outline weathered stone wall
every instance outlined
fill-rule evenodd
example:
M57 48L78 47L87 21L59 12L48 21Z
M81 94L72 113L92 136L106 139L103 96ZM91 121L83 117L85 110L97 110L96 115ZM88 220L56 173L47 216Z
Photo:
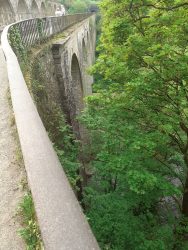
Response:
M61 38L42 50L37 55L33 67L38 69L40 68L40 72L33 71L33 77L41 84L42 81L43 94L45 91L46 95L41 96L40 104L43 103L47 110L50 109L51 103L54 103L62 109L69 123L73 128L76 135L79 139L84 139L84 131L81 125L77 122L76 118L84 107L84 97L88 95L92 94L92 86L93 78L87 72L88 69L92 64L94 60L95 50L95 16L92 16L74 27L74 32L70 29L65 38ZM44 116L44 106L41 111L41 116ZM42 74L43 79L40 79ZM40 67L37 63L39 61ZM40 107L39 112L40 114Z
M52 0L54 1L36 0L0 0L0 27L1 27L16 21L27 19L36 17L53 16L55 15L55 11L57 7L61 7L61 5L58 1Z

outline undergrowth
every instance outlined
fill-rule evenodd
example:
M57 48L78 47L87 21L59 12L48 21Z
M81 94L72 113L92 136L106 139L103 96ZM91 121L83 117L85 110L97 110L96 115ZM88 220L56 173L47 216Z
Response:
M23 228L22 227L19 231L20 236L22 237L25 242L27 246L27 250L43 250L44 248L42 242L40 231L37 221L35 211L34 205L31 193L28 192L23 198L22 202L19 205L19 212L22 218L22 222Z
M35 57L32 53L29 55L30 61L30 66L27 72L24 70L26 82L32 96L37 107L37 109L50 138L53 144L55 150L61 163L72 186L75 191L76 189L76 184L79 180L78 172L80 165L78 158L79 150L79 141L77 141L71 127L66 120L66 118L62 110L61 105L51 98L49 94L50 91L46 88L46 83L48 80L46 76L46 69L39 59L40 55L36 54ZM44 48L42 51L47 54L48 48Z

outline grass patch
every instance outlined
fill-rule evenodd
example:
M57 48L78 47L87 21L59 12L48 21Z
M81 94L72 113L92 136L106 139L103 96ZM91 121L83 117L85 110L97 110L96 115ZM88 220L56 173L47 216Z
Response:
M25 242L27 246L27 250L43 250L44 248L42 242L41 236L38 224L36 218L35 210L33 201L31 193L26 193L28 194L25 194L22 201L19 206L19 212L22 218L22 220L23 228L19 230L19 233Z

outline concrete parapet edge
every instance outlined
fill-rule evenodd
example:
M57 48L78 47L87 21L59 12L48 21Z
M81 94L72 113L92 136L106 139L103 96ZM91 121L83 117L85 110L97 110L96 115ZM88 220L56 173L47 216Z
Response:
M28 90L16 56L13 51L8 41L8 31L11 25L8 25L3 31L1 38L2 46L6 59L9 83L14 113L20 142L29 184L32 194L39 224L41 231L44 244L46 250L98 250L99 248L98 244L94 236L67 179L51 143Z

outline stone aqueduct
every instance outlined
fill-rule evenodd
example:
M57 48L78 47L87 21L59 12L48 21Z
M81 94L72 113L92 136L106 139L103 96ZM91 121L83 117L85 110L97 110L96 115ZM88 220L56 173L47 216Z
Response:
M19 22L5 27L2 33L1 40L2 49L5 55L11 96L20 143L29 184L35 205L36 212L44 244L45 250L99 250L99 247L86 219L69 183L50 140L31 96L29 92L17 58L9 41L9 37L11 28L15 28L19 30L23 45L27 48L43 40L48 38L69 28L70 32L66 31L65 36L55 41L46 49L40 51L37 55L37 59L45 69L45 87L48 91L48 97L56 101L62 108L65 113L67 109L69 114L72 125L75 131L79 125L75 121L75 117L83 107L83 97L91 93L92 77L87 74L87 68L93 63L95 56L95 42L96 38L95 19L95 15L87 14L81 14L58 17L45 17L53 14L58 2L53 1L29 0L0 0L0 27L12 22L33 17L34 19ZM84 132L81 127L78 127L78 131ZM38 28L38 22L40 22L40 31Z
M25 19L27 19L35 17L40 17L54 15L55 11L57 7L61 7L61 5L59 1L51 0L53 1L39 0L0 0L0 27L13 22Z

